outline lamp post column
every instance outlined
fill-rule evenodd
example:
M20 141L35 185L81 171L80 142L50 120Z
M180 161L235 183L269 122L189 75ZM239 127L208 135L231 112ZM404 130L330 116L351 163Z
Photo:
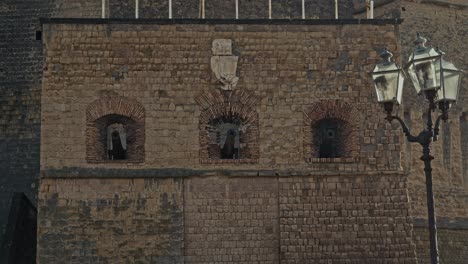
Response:
M431 161L435 158L430 155L430 145L423 145L423 155L420 159L424 161L425 166L424 168L426 179L427 204L428 212L429 237L430 241L430 250L431 264L438 264L439 260L437 240L437 233L435 213L435 207L433 190L432 185L432 172Z
M439 264L439 258L437 240L437 233L435 211L435 206L433 190L432 173L432 168L431 163L434 158L431 154L431 143L434 136L433 126L432 119L432 112L433 100L431 97L430 101L430 105L428 112L427 128L425 132L426 136L422 136L420 142L419 142L422 146L423 150L423 154L420 160L424 161L424 169L426 181L426 190L427 200L428 218L429 236L430 246L430 252L431 264ZM438 129L438 121L437 124L437 131Z

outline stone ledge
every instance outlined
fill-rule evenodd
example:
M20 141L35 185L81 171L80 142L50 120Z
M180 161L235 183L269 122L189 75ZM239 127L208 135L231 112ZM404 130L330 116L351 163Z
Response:
M192 177L227 176L228 177L290 177L294 176L298 177L307 176L364 176L403 175L407 175L408 172L400 170L377 171L357 172L345 172L298 170L294 169L262 170L245 170L223 169L209 169L205 170L201 169L177 168L132 169L100 168L89 168L68 167L59 169L46 169L41 171L41 178L64 178L68 179L79 178L106 178L110 179L115 178L169 178Z
M40 24L138 24L170 25L185 24L216 25L225 24L241 25L245 24L256 25L343 25L358 24L381 25L385 25L390 24L395 25L403 23L403 19L236 19L158 19L112 19L90 18L40 18Z
M311 163L357 163L359 162L359 158L350 157L347 157L343 158L306 158L306 162Z

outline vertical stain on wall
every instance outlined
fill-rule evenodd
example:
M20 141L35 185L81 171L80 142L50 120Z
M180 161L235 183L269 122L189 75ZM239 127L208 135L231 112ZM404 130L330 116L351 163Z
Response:
M460 117L460 133L461 137L460 138L462 158L462 163L463 169L462 173L464 182L464 186L468 189L468 115L465 111Z

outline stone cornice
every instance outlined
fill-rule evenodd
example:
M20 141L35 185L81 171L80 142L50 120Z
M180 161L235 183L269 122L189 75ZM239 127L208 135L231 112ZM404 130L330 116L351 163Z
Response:
M324 171L292 169L274 169L270 170L260 169L243 170L229 169L201 169L179 168L160 168L130 169L108 168L89 168L68 167L57 169L45 169L41 171L41 178L64 178L68 179L75 178L161 178L207 177L212 176L241 177L287 177L296 176L300 177L311 176L371 176L409 175L406 171L399 170L355 172L331 171Z
M150 25L166 25L189 24L212 25L224 25L228 24L237 25L349 25L358 24L381 25L385 25L390 24L394 25L401 24L403 20L401 19L236 19L158 19L112 19L90 18L41 18L40 20L41 24L121 24Z

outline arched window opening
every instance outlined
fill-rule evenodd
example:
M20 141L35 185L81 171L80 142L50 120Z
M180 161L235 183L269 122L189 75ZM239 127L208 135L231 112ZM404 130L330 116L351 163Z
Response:
M319 163L326 162L356 162L359 158L360 144L359 129L360 115L352 105L346 102L339 100L323 100L313 104L304 111L304 156L307 162Z
M120 96L108 96L94 101L88 105L86 113L86 161L89 163L140 163L144 162L145 154L145 111L143 107L139 102Z
M202 110L199 117L199 139L200 149L199 156L201 164L253 164L258 163L259 155L259 149L258 145L259 137L259 122L258 113L254 110L259 101L259 97L245 90L237 89L229 92L224 92L217 90L212 90L209 92L204 92L195 98L196 102L200 105Z
M316 149L318 154L318 158L340 158L344 156L344 138L343 131L344 123L342 120L334 118L321 119L323 120L318 121L312 129L313 133L313 143Z
M245 138L245 133L248 127L243 122L241 118L235 116L223 117L211 120L208 125L207 129L209 133L210 142L208 151L209 153L209 157L215 159L237 159L246 158L245 149L246 151L247 146Z
M102 160L114 161L125 160L133 160L135 155L140 147L135 144L137 140L137 130L139 127L137 123L131 118L122 115L110 114L111 115L106 115L96 120L95 125L98 131L97 145L100 153L99 155Z

